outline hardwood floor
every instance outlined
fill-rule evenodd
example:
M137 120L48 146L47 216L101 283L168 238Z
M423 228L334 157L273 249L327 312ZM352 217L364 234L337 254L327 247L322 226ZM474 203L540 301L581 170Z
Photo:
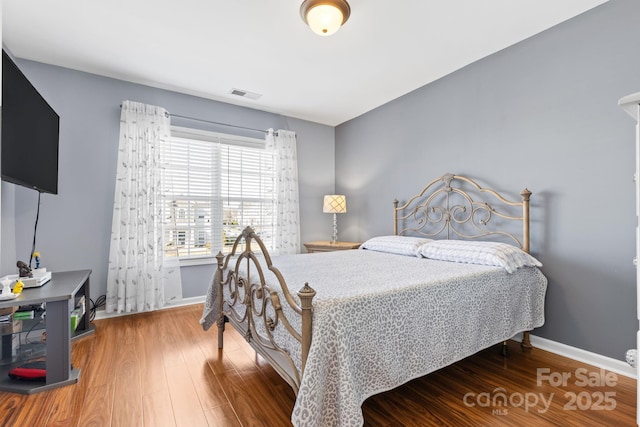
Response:
M77 384L33 395L0 393L0 426L98 426L152 427L175 426L288 426L295 399L292 390L264 360L257 356L230 326L225 333L225 350L217 351L216 330L203 332L198 322L202 305L186 307L95 321L97 333L72 343L72 364L82 370ZM504 359L492 348L393 390L369 398L363 405L365 426L635 426L636 381L536 349L523 353L517 343L510 342L511 357Z

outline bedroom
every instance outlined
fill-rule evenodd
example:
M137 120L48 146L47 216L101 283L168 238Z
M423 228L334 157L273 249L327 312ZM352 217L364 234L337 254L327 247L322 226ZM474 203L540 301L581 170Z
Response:
M298 136L302 241L326 239L330 231L330 219L320 211L321 196L336 191L349 195L349 212L340 216L340 239L360 241L371 236L390 233L390 208L392 199L409 195L427 180L446 172L463 173L505 190L528 188L532 191L532 251L542 262L549 281L545 326L533 332L537 336L622 362L626 350L635 347L635 272L631 262L634 252L633 124L617 105L618 98L640 90L640 59L632 54L640 47L634 26L640 16L640 4L631 0L612 0L575 18L470 65L354 119L334 127L30 61L17 62L68 122L61 135L61 193L57 196L44 196L38 234L39 248L48 267L59 271L91 267L97 290L105 288L112 201L118 133L119 104L126 98L158 105L186 115L258 128L293 129ZM35 192L2 184L2 274L9 273L19 254L29 254L36 200ZM212 265L183 268L184 298L200 297L213 271ZM3 41L11 49L6 33Z

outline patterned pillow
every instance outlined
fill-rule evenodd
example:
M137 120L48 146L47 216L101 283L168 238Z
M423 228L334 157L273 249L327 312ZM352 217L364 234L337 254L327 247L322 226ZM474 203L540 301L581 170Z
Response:
M420 256L419 249L422 245L433 241L432 239L408 236L389 235L387 236L380 236L369 239L360 246L361 249L365 249L401 255Z
M542 265L537 259L520 249L514 246L508 244L496 242L452 240L438 240L420 247L420 253L423 257L438 260L495 266L502 267L509 273L513 273L519 268L525 266L532 266L541 267Z

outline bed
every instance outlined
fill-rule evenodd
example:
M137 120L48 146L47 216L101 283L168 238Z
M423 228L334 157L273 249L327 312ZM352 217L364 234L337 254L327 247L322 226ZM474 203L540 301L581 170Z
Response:
M297 394L291 420L294 426L360 426L364 423L361 406L367 397L393 388L523 333L522 348L530 348L529 331L544 324L544 300L547 282L536 259L529 255L529 190L522 190L520 201L512 201L466 177L446 174L431 181L403 204L394 200L394 234L371 238L356 250L271 257L258 233L248 227L241 233L229 255L217 254L218 266L207 295L201 323L205 329L217 323L219 348L223 348L224 329L228 323L241 333L253 348L268 361ZM294 294L288 286L301 289ZM512 232L514 222L519 232Z

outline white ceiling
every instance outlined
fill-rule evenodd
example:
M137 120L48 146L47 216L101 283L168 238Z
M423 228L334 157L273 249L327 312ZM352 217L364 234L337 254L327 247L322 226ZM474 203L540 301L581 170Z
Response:
M334 126L344 122L465 66L607 1L595 0L349 0L352 11L350 19L335 35L327 37L317 36L304 24L299 15L300 0L179 0L3 0L3 43L18 57L263 110ZM232 87L262 94L259 100L248 100L229 94Z

